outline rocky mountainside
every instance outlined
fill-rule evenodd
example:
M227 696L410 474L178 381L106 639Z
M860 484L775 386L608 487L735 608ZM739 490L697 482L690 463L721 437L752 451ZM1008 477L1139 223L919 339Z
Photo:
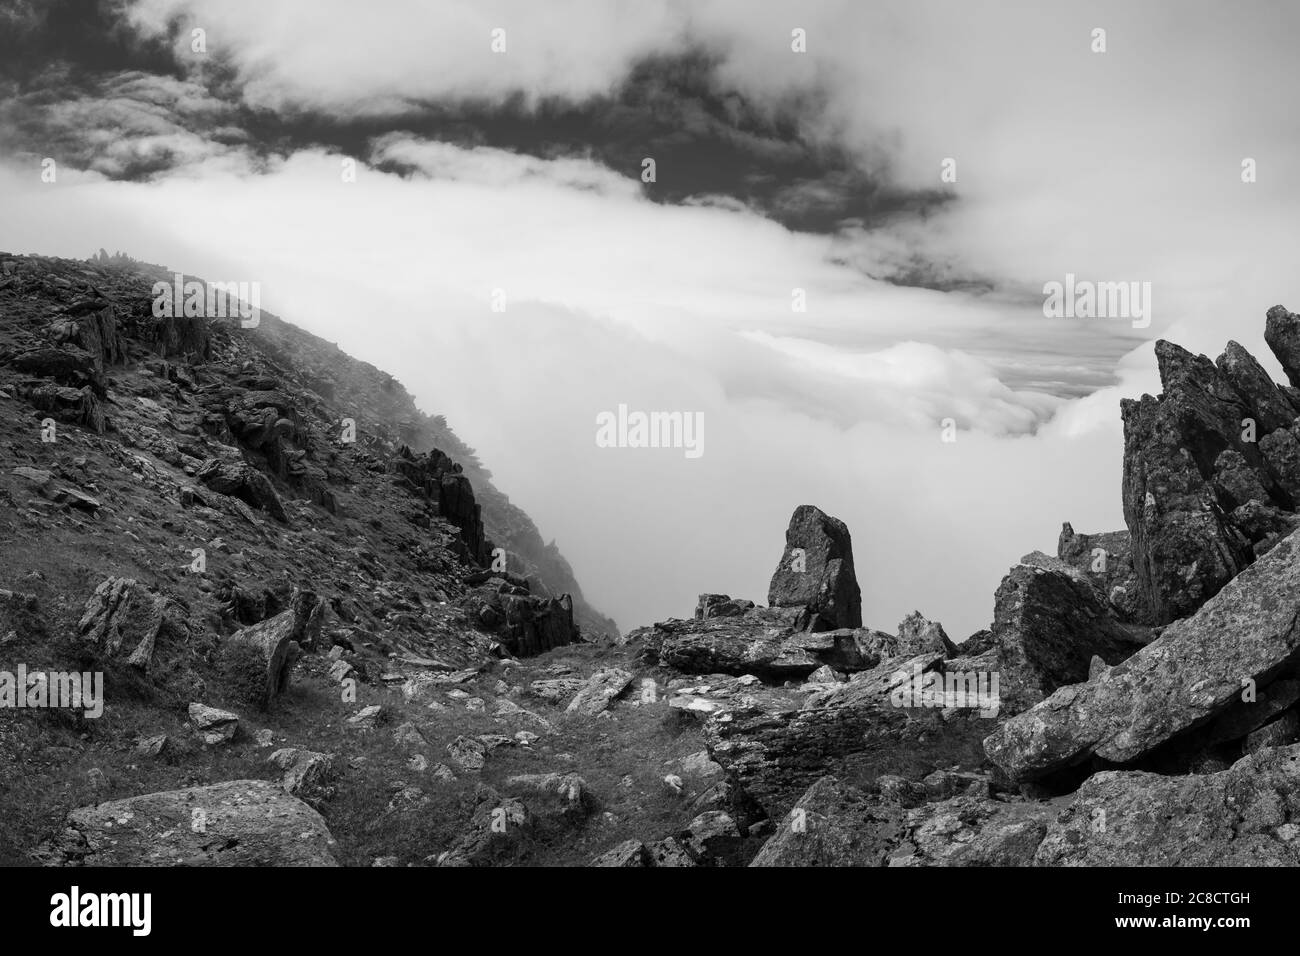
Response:
M993 596L991 626L958 642L917 611L888 631L866 625L848 527L810 504L794 510L763 605L724 594L702 593L692 616L596 638L561 559L489 490L482 470L441 421L420 417L396 383L268 315L255 330L225 321L153 318L138 266L0 257L0 452L0 665L103 672L103 716L65 710L0 708L0 757L18 769L0 795L0 859L51 864L335 865L866 866L1300 864L1300 390L1275 384L1236 342L1215 362L1158 342L1163 395L1125 402L1124 530L1082 534L1063 524L1056 556L1031 552L1010 570ZM1293 383L1300 381L1300 317L1278 306L1268 313L1267 339Z

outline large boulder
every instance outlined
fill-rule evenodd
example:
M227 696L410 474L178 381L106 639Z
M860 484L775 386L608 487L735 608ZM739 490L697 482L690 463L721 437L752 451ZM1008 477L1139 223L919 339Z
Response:
M43 854L49 864L112 867L147 866L230 866L249 867L336 866L333 838L320 814L270 781L236 780L205 786L149 794L76 809L69 814L64 831Z
M204 462L195 475L197 481L214 491L240 500L269 514L278 521L287 522L288 516L270 480L253 466L243 461L225 461L214 458Z
M785 550L769 584L768 603L773 607L795 607L804 609L797 626L810 630L827 630L839 628L858 628L862 626L861 595L855 574L850 534L845 524L810 505L802 505L795 509L787 528Z
M1060 687L1088 680L1090 662L1095 655L1108 664L1117 664L1142 646L1145 635L1139 630L1130 631L1113 617L1109 608L1082 572L1038 552L1025 557L1003 580L995 596L993 639L998 651L1004 703L1015 712L1033 705Z
M301 591L294 595L290 608L276 616L237 631L226 640L232 644L251 648L265 664L264 683L261 687L253 689L259 703L269 705L287 688L293 665L304 646L311 647L318 640L324 614L324 602L311 592Z
M1038 849L1034 863L1041 866L1300 866L1300 744L1247 755L1226 770L1215 774L1170 776L1141 772L1104 771L1089 778L1079 790L1072 805L1053 823Z
M1014 780L1031 780L1094 757L1117 764L1134 761L1188 732L1198 729L1233 706L1255 706L1241 699L1268 699L1270 683L1294 675L1300 660L1300 537L1297 531L1240 574L1191 617L1168 626L1160 637L1120 664L1102 671L1091 681L1062 687L1031 709L1005 722L984 742L988 755Z

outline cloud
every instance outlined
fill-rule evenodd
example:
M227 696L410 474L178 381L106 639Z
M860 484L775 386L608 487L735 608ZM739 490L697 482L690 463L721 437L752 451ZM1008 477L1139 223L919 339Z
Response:
M39 186L28 159L0 167L0 245L81 256L103 245L202 275L262 280L267 306L395 374L477 448L503 488L558 540L590 597L628 627L689 610L702 589L761 599L791 509L810 501L850 523L871 625L887 627L916 607L963 636L988 622L997 580L1023 552L1052 549L1061 520L1088 532L1121 527L1119 397L1157 389L1150 340L1161 333L1214 356L1232 336L1274 367L1260 341L1264 308L1300 298L1291 249L1300 193L1284 172L1297 147L1289 7L1260 1L1227 8L1201 4L984 5L929 3L395 4L380 18L346 4L137 0L126 7L142 44L169 43L178 76L63 75L51 100L4 98L40 109L40 135L48 134L73 167L54 187ZM1152 281L1154 325L1044 319L1041 286L1070 272L1088 279ZM705 414L706 455L595 447L594 416L619 405ZM644 139L662 160L657 193L637 180ZM188 53L190 27L207 29L209 57ZM488 30L506 27L510 52L490 54ZM362 159L358 183L340 181L342 156ZM808 29L808 55L789 51L791 27ZM1089 32L1106 26L1109 52L1090 53ZM1240 182L1244 156L1259 160L1259 183ZM942 417L963 424L956 443L940 441ZM957 183L938 181L943 157L957 159ZM507 312L489 310L494 289L506 292Z

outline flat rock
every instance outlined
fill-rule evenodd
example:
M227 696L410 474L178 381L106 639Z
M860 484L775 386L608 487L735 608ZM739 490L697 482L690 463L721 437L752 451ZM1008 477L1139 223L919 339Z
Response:
M322 817L307 804L285 793L278 784L259 780L235 780L207 786L148 794L74 810L68 816L66 828L46 856L54 865L109 866L235 866L240 867L337 866L332 837Z
M604 711L626 689L633 679L633 675L629 672L618 668L605 668L592 675L566 708L567 712L593 717Z

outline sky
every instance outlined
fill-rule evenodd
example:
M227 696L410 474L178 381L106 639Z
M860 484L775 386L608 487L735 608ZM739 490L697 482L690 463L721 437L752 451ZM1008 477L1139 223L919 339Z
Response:
M264 307L399 377L429 414L442 414L571 563L589 601L627 629L690 613L701 591L764 600L791 511L810 502L850 527L866 625L891 631L913 609L939 621L958 641L990 623L996 585L1025 552L1053 550L1063 520L1086 532L1121 529L1122 397L1158 392L1152 343L1163 336L1214 358L1235 338L1281 378L1262 340L1266 309L1300 301L1293 232L1300 215L1300 115L1293 51L1300 9L1285 2L1004 3L938 2L456 2L297 0L9 0L0 3L0 249L84 258L102 247L214 280L259 281ZM1070 275L1092 282L1150 282L1150 320L1045 317L1044 285ZM703 415L703 455L672 448L599 447L596 416L619 408ZM42 182L43 159L55 160L57 180Z

